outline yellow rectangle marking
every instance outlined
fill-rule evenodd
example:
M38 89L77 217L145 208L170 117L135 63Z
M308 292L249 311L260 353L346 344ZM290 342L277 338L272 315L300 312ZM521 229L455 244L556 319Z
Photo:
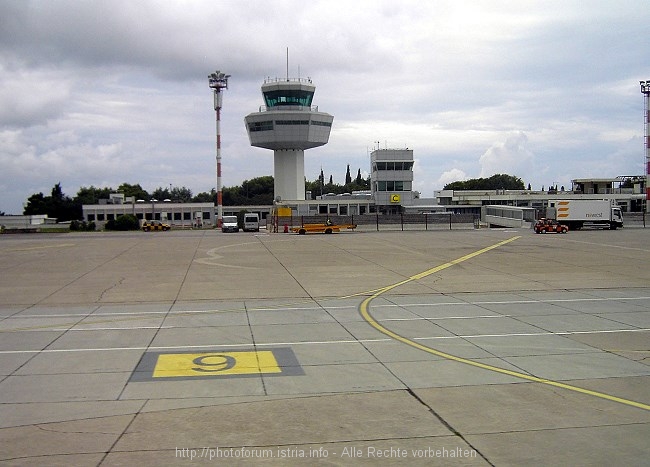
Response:
M196 376L200 377L251 374L258 374L281 373L282 371L272 351L239 351L237 352L221 352L189 354L163 354L159 355L152 374L153 378L188 377Z

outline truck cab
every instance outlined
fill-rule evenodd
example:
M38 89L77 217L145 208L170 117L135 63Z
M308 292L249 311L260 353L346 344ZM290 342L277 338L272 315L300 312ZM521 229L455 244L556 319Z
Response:
M615 206L613 207L612 208L612 217L610 225L610 230L614 230L618 227L623 227L623 219L621 207Z

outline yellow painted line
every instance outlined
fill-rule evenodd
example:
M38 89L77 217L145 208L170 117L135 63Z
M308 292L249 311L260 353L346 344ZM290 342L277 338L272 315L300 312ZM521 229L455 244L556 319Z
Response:
M360 312L365 321L381 333L412 347L443 358L483 369L530 381L544 384L616 402L650 411L650 405L579 387L522 373L478 362L453 355L431 348L400 335L388 329L376 321L370 313L369 308L370 302L384 293L407 283L418 280L468 260L520 238L517 236L469 254L457 259L412 276L407 279L380 289L363 301L360 306Z

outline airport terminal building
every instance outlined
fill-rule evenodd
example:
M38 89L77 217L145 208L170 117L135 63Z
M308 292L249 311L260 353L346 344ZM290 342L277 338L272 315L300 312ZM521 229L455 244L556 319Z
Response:
M623 212L642 212L645 200L645 177L631 177L625 176L610 178L574 179L570 190L442 190L434 191L434 198L422 198L412 189L413 175L413 151L408 149L400 150L375 150L371 155L371 190L341 194L323 194L312 200L308 195L305 200L293 201L283 201L273 206L223 206L224 215L236 215L242 210L258 213L261 219L266 219L277 206L290 208L293 215L299 216L328 215L353 216L371 214L390 214L447 213L480 215L482 206L501 205L533 209L540 214L552 201L564 199L603 199L612 200L621 207ZM134 200L121 194L112 194L108 200L102 200L99 204L83 205L83 219L88 222L95 222L99 229L106 222L124 214L132 214L140 220L158 220L168 222L175 228L214 228L216 224L216 206L212 203L180 203L169 200Z

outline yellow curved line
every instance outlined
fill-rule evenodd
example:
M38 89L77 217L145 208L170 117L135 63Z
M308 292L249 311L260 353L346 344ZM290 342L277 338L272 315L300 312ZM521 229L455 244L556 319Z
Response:
M400 335L384 327L373 318L369 311L369 305L371 301L388 291L412 281L421 279L435 273L453 266L518 239L521 236L517 236L482 249L410 277L404 280L380 289L370 296L363 300L359 307L360 313L366 322L380 332L398 341L425 352L450 360L487 370L526 380L569 390L643 409L650 410L650 405L571 385L493 366L453 355L431 348Z

